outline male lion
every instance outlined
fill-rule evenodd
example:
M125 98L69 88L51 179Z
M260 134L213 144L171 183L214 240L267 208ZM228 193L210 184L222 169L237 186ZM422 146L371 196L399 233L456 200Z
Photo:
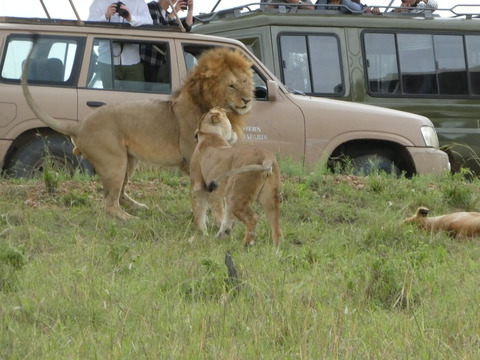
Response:
M139 161L166 166L180 166L183 170L188 171L191 156L195 147L194 134L201 116L214 106L221 106L230 110L228 117L235 131L240 137L243 133L244 119L252 107L253 89L253 73L251 69L252 63L243 56L241 52L225 48L216 48L207 51L199 58L197 66L191 71L179 93L171 97L170 101L150 100L135 101L105 105L89 114L83 121L76 123L56 120L43 111L33 99L27 85L26 72L31 54L27 58L21 81L24 95L28 104L37 117L54 130L70 136L75 146L74 153L78 155L82 154L92 165L101 178L105 194L105 205L107 213L126 219L133 217L121 209L120 203L129 203L137 207L146 208L146 205L136 202L125 193L125 188Z
M274 244L278 245L282 232L280 226L280 190L281 184L279 167L275 157L264 149L254 146L230 146L237 139L224 109L215 107L203 116L196 134L198 142L192 157L190 171L192 205L196 229L206 235L206 214L208 206L208 194L217 188L224 200L225 206L223 218L217 237L221 237L230 233L235 217L245 224L244 246L253 245L253 238L257 221L257 217L250 205L254 200L258 199L266 214L271 230Z
M425 207L419 207L414 216L404 219L404 223L414 223L423 228L430 231L445 231L449 233L457 239L463 239L469 237L480 236L480 213L476 212L457 212L434 217L427 217L429 209Z

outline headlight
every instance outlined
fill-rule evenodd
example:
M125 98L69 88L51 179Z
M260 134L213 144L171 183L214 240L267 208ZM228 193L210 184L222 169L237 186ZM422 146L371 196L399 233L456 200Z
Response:
M438 139L437 134L434 128L430 126L422 126L421 129L422 135L427 146L437 148L439 147L439 143Z

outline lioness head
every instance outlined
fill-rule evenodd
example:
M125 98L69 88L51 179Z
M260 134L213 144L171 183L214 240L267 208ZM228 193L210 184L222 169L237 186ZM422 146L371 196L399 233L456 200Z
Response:
M234 113L243 115L249 112L252 108L254 84L253 78L252 63L244 57L241 52L227 48L214 48L203 53L199 59L197 66L194 67L186 80L184 89L188 91L193 101L202 102L197 104L206 111L217 106L225 108Z
M419 223L424 222L429 212L429 209L425 207L419 207L416 212L414 216L406 218L405 218L403 222L406 223Z
M200 138L202 134L216 134L229 143L232 144L237 140L237 136L233 129L224 109L217 107L211 109L208 113L204 114L200 122L198 130L196 132L196 136Z

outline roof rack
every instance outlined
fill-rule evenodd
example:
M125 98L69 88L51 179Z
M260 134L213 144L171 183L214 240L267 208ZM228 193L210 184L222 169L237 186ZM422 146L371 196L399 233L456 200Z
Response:
M0 17L0 23L16 23L29 24L52 25L77 26L89 26L111 28L111 27L118 28L128 28L132 26L127 23L116 23L92 21L82 21L72 0L68 0L77 20L67 19L56 19L51 17L43 0L39 0L47 18L34 18L16 17L6 16ZM159 31L160 30L170 32L184 32L185 30L183 26L175 27L177 26L154 25L142 25L134 28L136 28ZM175 12L175 14L178 21L178 16Z
M69 19L37 18L11 17L8 16L4 17L0 17L0 23L22 24L37 25L50 25L73 26L91 27L110 28L132 28L130 24L126 23L115 23L91 21L80 21ZM159 32L157 31L174 32L183 32L180 28L175 26L157 25L141 25L134 28L136 29L149 30Z
M335 5L337 10L328 9L325 4L314 4L315 10L300 9L301 4L287 4L278 0L269 0L251 3L217 11L214 11L222 0L218 0L214 7L210 13L203 13L195 16L196 20L201 23L207 23L217 19L237 18L259 13L278 14L286 14L309 15L315 14L322 15L350 15L341 10L348 10L352 15L371 16L377 16L365 12L365 10L361 11L356 11L349 9L344 5ZM426 18L441 17L440 14L449 14L443 17L473 19L480 18L480 5L462 4L457 4L450 8L440 8L433 11L426 9L420 13L395 12L394 9L401 9L405 10L405 7L392 6L393 0L387 5L369 5L368 8L380 8L380 16L388 16ZM268 7L272 5L276 7Z

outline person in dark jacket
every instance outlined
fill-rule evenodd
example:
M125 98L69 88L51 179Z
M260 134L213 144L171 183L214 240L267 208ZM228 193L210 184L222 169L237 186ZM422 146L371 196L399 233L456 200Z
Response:
M150 82L155 82L159 81L160 70L166 59L166 53L158 47L144 44L140 48L140 54L144 67L145 81ZM147 4L149 9L152 20L154 25L165 26L180 26L173 11L169 11L170 4L170 0L160 0L158 1L152 1ZM187 10L187 16L181 20L183 26L186 31L190 32L193 25L193 14L194 0L180 0L174 1L172 0L172 5L177 13Z

